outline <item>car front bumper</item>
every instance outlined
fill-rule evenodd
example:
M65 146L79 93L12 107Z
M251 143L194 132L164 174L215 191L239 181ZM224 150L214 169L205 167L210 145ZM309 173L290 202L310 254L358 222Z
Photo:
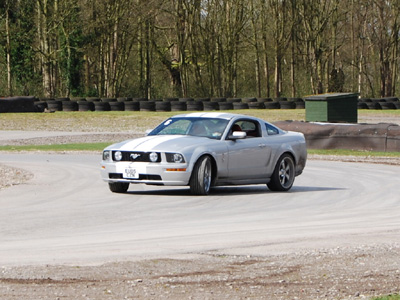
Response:
M191 173L186 163L182 164L172 163L156 163L134 162L124 162L102 161L101 164L101 176L104 181L109 182L117 182L140 183L155 185L168 185L173 186L188 185L190 179Z

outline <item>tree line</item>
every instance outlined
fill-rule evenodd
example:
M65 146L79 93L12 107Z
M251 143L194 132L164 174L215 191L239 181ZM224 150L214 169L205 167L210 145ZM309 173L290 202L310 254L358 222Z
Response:
M400 0L351 0L347 1L329 0L0 0L0 96L29 95L44 97L141 97L151 99L166 97L293 97L328 92L354 92L366 97L382 97L396 95L399 81Z

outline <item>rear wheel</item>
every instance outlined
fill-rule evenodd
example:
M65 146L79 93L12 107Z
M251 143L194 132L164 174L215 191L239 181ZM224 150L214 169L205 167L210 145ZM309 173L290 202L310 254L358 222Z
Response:
M129 183L119 182L112 182L114 183L109 183L109 188L111 192L118 193L123 193L127 192L127 191L129 187Z
M275 191L288 191L292 187L295 177L295 168L293 159L291 155L287 154L283 154L278 161L271 178L271 181L267 185L270 190Z
M206 156L202 156L196 163L194 167L190 181L190 189L192 194L197 195L205 195L209 194L210 189L212 180L212 165L210 157Z

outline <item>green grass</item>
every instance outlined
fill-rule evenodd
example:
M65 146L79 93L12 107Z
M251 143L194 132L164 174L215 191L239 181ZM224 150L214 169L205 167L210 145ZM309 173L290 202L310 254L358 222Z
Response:
M80 143L78 144L62 144L40 145L33 145L11 146L0 146L0 151L54 151L58 152L67 151L100 151L112 143Z
M374 300L400 300L400 295L387 295L389 296L384 296L373 298L371 299Z
M327 150L315 149L308 149L308 154L326 155L330 155L351 156L359 156L366 157L364 156L381 157L400 157L400 152L384 152L362 151L357 150L337 149L331 149Z

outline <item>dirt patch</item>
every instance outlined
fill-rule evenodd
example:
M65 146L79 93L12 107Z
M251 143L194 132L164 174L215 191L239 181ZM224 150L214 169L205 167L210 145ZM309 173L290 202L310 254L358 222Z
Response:
M18 185L26 182L33 178L33 174L25 170L12 167L0 164L0 190L14 185Z
M176 259L157 259L134 262L124 262L107 264L99 266L42 266L1 268L0 281L0 293L3 299L11 300L44 299L300 299L361 299L377 295L399 293L400 267L398 263L399 244L387 245L362 246L355 248L340 248L294 253L287 255L257 257L243 256L217 255L206 253L186 258Z

